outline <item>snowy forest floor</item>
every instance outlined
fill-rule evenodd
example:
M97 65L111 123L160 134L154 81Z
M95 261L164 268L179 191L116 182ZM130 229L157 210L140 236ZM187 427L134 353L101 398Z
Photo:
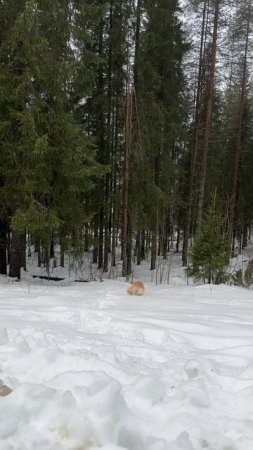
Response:
M126 295L127 283L121 280L109 280L87 283L70 283L66 286L29 282L11 283L3 276L0 281L0 379L14 391L10 395L0 398L0 450L123 450L253 450L253 292L242 288L227 286L188 286L175 272L170 285L147 282L145 295L141 298Z

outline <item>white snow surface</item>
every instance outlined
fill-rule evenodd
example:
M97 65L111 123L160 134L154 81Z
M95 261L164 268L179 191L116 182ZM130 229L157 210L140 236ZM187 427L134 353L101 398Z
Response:
M98 450L253 450L253 291L229 286L157 286L147 283L145 295L141 297L127 296L127 283L119 280L107 280L103 282L77 283L67 286L26 285L21 283L1 283L0 288L0 379L14 390L10 395L0 398L0 450Z

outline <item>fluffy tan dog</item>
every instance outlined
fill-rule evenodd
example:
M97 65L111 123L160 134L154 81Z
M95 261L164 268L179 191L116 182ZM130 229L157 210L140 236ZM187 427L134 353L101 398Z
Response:
M136 281L132 282L132 283L127 290L127 293L131 295L143 295L144 293L144 283L141 281Z

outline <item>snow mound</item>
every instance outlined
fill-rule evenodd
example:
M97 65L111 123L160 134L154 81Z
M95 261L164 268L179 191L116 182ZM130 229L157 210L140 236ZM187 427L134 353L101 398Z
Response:
M10 285L0 287L0 381L11 388L9 394L0 398L0 450L253 450L253 292L227 286L169 287L147 286L145 300L137 298L131 302L125 291L125 282L105 281L101 289L101 283L90 283L66 287L38 286Z

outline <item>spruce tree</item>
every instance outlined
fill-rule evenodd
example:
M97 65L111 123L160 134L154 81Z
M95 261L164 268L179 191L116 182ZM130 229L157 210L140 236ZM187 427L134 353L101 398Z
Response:
M226 219L223 214L221 208L216 192L215 192L212 197L210 206L208 208L204 216L201 231L197 237L189 253L191 264L187 270L188 274L196 280L200 280L204 282L218 284L226 281L226 274L225 270L229 261L229 241L227 237L226 223Z
M79 236L85 221L84 193L93 187L93 180L100 170L100 166L95 163L94 147L82 126L75 121L70 101L70 93L73 80L72 64L74 56L70 43L71 36L70 31L69 2L43 2L33 0L25 3L22 11L18 11L8 34L1 47L1 73L2 87L1 106L5 113L1 120L1 174L3 181L0 192L4 208L9 211L13 231L24 233L28 229L42 245L48 248L53 232L69 238ZM16 263L14 272L10 266L10 275L20 277L20 263ZM19 254L18 238L14 240L11 247L15 254Z

